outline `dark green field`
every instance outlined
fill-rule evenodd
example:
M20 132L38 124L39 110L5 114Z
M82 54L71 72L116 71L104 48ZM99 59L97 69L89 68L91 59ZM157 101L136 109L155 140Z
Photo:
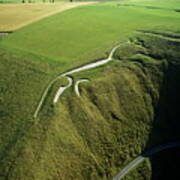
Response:
M107 180L111 179L124 167L137 156L154 145L179 139L180 135L179 111L180 101L179 91L180 69L180 1L175 1L145 0L143 1L126 1L104 2L68 10L51 16L26 26L7 36L1 38L0 45L0 180ZM145 161L127 175L124 179L129 180L151 180L180 179L178 172L179 154L176 150L174 152L170 151ZM107 57L111 49L119 43L123 43L116 51L111 62L100 67L72 74L73 83L82 78L87 78L91 81L80 85L81 98L74 93L74 86L65 91L58 104L53 104L53 97L60 85L66 85L67 81L63 78L54 83L48 92L37 118L33 118L33 114L43 93L49 82L61 73L85 64Z

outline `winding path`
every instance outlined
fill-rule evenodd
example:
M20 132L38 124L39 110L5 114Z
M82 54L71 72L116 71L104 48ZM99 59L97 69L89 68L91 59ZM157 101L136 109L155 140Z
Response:
M151 157L155 154L164 150L172 148L180 147L180 142L173 142L169 143L156 146L153 148L152 148L146 152L136 158L132 161L119 172L113 179L114 180L120 180L129 172L140 163L146 159L147 158Z
M100 60L96 62L91 63L86 65L80 66L82 67L75 68L72 70L66 72L59 75L54 79L50 82L44 91L40 100L34 113L33 117L36 118L37 118L39 112L46 97L49 90L56 81L62 77L67 77L65 76L70 75L77 72L83 71L89 69L95 68L99 66L103 65L109 62L114 59L113 58L114 52L115 52L117 48L121 46L121 44L125 44L123 43L122 43L118 45L113 48L109 54L109 56L105 59ZM63 93L67 88L61 93L60 94L61 96ZM129 43L129 41L125 42L128 43ZM59 99L60 95L58 98Z

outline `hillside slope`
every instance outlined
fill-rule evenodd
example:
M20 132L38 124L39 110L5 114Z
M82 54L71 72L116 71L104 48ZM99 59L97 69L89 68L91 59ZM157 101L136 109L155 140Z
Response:
M27 180L32 179L36 180L55 179L75 179L79 180L84 179L110 179L128 162L143 151L146 148L160 142L171 139L178 135L178 126L176 131L172 134L172 128L169 128L169 133L163 134L163 128L167 129L169 120L168 117L164 122L157 113L163 89L175 85L163 86L166 80L167 74L172 67L177 68L177 73L168 75L177 80L179 71L179 41L153 36L142 36L127 48L129 53L120 58L121 47L116 54L116 59L120 59L108 66L95 71L83 72L84 76L91 78L92 82L81 86L81 93L82 97L78 98L75 94L69 91L61 98L61 102L56 106L53 106L47 102L38 120L33 120L31 116L40 92L51 75L50 65L46 65L46 73L44 73L44 67L31 64L22 61L20 65L15 56L8 61L7 55L1 56L3 71L1 71L4 80L1 84L1 125L1 144L4 148L0 152L1 157L0 179L18 179ZM151 162L147 162L137 171L130 176L136 179L151 178L152 171L148 164ZM145 51L134 50L134 54L129 49L140 47ZM169 91L168 98L173 97L173 92ZM79 78L82 74L75 74L74 78ZM169 47L167 52L163 50L164 46ZM157 134L153 132L154 128L160 132ZM171 111L175 112L174 107L173 102ZM161 123L155 126L155 120ZM17 83L11 84L12 80Z
M47 64L41 64L38 57L24 56L20 56L14 53L10 53L10 52L4 49L0 49L0 97L0 145L1 147L0 152L1 168L7 168L7 165L3 162L11 162L9 154L14 153L11 157L16 157L18 152L19 147L18 142L22 140L24 133L26 133L32 124L34 124L34 120L32 119L32 115L34 111L40 96L45 87L49 80L53 77L52 72L50 69L51 66ZM1 177L2 178L2 171L0 171ZM32 59L36 60L33 63Z
M67 180L103 180L111 179L129 162L143 151L156 144L180 138L179 129L180 125L179 114L180 98L179 94L180 88L179 84L180 70L180 14L174 10L175 5L179 6L178 2L167 9L168 3L163 5L158 1L157 7L161 6L162 8L147 8L146 3L141 7L123 5L124 1L120 2L108 2L76 9L55 15L26 27L13 34L6 37L0 42L0 145L0 180L54 180L58 179ZM118 48L111 63L95 69L77 73L72 75L74 80L82 78L89 78L89 82L80 85L81 98L75 95L73 87L65 92L56 106L51 102L58 87L67 82L62 79L53 85L48 94L37 118L32 118L41 96L48 83L59 74L72 68L106 57L106 53L116 44L128 40L132 42ZM172 154L168 153L158 159L151 159L147 161L130 174L124 179L131 180L156 179L157 173L162 180L168 177L161 167L165 167L167 172L172 171L173 167L180 167L176 164L180 158L174 153L174 160L170 158ZM176 173L171 173L169 179L173 179L173 175L178 177L178 168ZM165 159L172 163L164 163ZM151 2L148 6L152 6Z

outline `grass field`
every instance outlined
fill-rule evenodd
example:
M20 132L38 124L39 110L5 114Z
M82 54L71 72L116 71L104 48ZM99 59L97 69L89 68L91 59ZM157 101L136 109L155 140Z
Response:
M150 29L155 28L166 29L171 28L178 32L180 28L180 13L158 9L152 9L133 7L123 7L117 5L121 2L112 2L110 3L104 3L84 7L76 8L72 10L61 13L55 15L28 26L9 36L3 40L0 44L8 48L17 49L21 50L25 52L30 52L42 56L46 56L53 61L58 61L62 67L62 72L85 63L101 58L105 52L109 51L115 43L127 40L127 38L133 36L136 30L141 29Z
M82 5L90 4L90 2L78 2L74 3L64 2L61 2L57 3L35 3L25 4L21 3L5 4L0 4L0 31L15 31L20 28L24 26L32 23L46 17L59 12L75 7Z
M180 8L178 1L133 1L105 2L68 10L51 16L26 26L0 40L0 148L0 180L52 180L56 179L69 180L109 180L119 172L124 166L145 149L157 143L177 137L179 133L179 122L174 118L179 116L180 99L179 94L180 88L179 84L180 70L180 13L168 9ZM104 66L84 72L73 74L74 81L80 78L87 78L91 81L80 85L81 99L76 96L73 89L66 91L57 105L52 104L52 99L60 84L67 83L65 80L54 84L48 95L37 119L31 117L46 86L56 75L67 70L98 59L105 57L113 46L120 42L124 42L131 38L131 43L124 45L117 49L114 56L115 60ZM40 7L43 9L29 10L27 13L27 8L36 5L20 5L16 4L18 16L14 17L15 9L11 9L14 20L8 19L6 15L10 13L10 8L2 8L4 15L0 23L12 28L12 22L24 22L26 13L32 14L33 11L41 11L47 15L46 5ZM136 179L140 180L151 179L152 169L149 161L142 164L125 179ZM145 6L155 6L159 8L149 8ZM3 7L11 7L6 3Z
M128 0L130 1L126 1L119 4L131 5L131 6L135 5L136 7L140 6L138 7L146 7L144 8L150 7L155 8L157 7L158 9L158 7L163 10L163 9L167 10L165 9L179 9L180 7L180 1L178 0L157 0L159 1L155 0L140 0L142 1L136 0Z

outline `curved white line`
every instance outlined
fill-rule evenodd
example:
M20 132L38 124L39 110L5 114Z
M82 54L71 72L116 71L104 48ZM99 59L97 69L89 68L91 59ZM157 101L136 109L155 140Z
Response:
M113 48L110 53L108 57L108 58L92 63L82 66L66 72L59 75L54 79L51 81L50 82L44 91L38 104L33 116L35 118L37 118L39 112L45 99L45 96L46 98L48 92L51 87L56 81L62 77L64 77L68 75L73 74L73 73L82 71L93 68L103 65L107 63L113 59L113 55L116 49L121 46L122 43L118 45ZM125 42L128 43L129 43L129 41Z
M120 45L115 46L111 51L108 57L108 58L100 60L96 62L85 65L78 68L76 68L61 75L64 76L69 75L74 73L77 72L83 71L89 69L97 67L105 64L112 60L113 60L113 55L115 51L119 46L120 48L121 43Z
M78 97L80 97L79 86L80 83L84 82L88 82L90 80L86 79L81 79L77 81L76 82L74 87L75 93Z
M66 86L61 86L56 93L56 94L53 101L54 104L57 103L60 97L66 89L70 87L71 86L73 81L71 77L67 77L67 78L69 82L70 83Z
M34 118L37 118L39 112L45 99L45 97L46 97L48 92L50 88L57 80L61 78L61 76L59 76L57 77L51 81L50 82L44 91L42 96L41 97L41 98L33 115Z

